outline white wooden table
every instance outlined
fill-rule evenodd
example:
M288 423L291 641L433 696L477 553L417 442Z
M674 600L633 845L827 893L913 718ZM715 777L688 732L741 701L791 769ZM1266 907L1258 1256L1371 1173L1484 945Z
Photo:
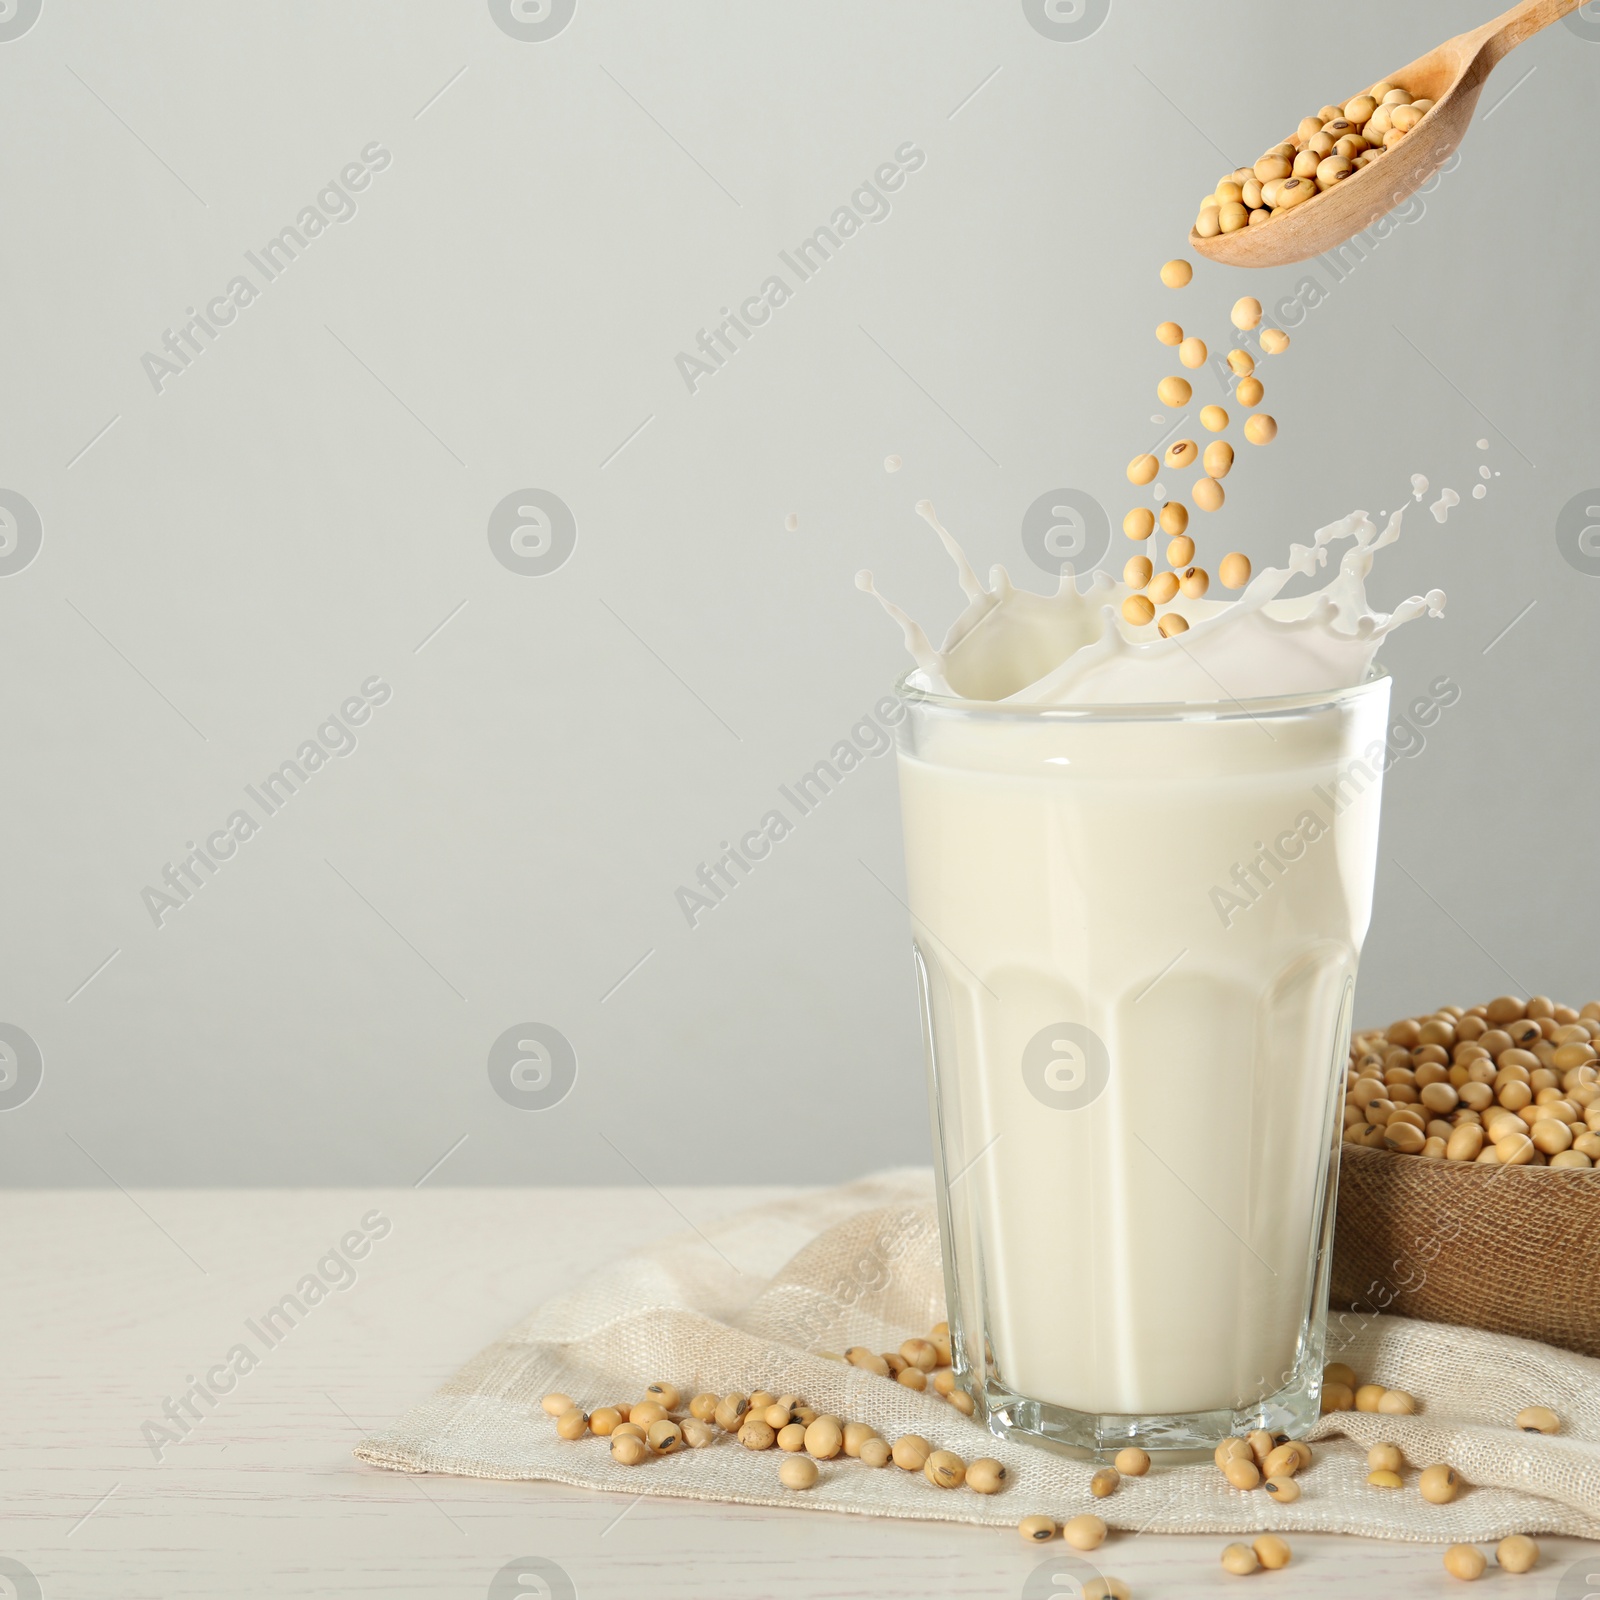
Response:
M74 1600L303 1595L433 1596L483 1600L520 1596L997 1597L1077 1593L1031 1577L1048 1555L996 1530L591 1494L554 1485L395 1475L358 1465L350 1446L425 1395L490 1338L603 1261L684 1227L677 1210L700 1223L781 1191L737 1189L623 1190L422 1190L12 1192L0 1194L3 1318L0 1322L0 1598ZM239 1342L260 1348L244 1325L293 1290L329 1247L376 1209L393 1224L359 1264L359 1280L315 1307L225 1396L156 1461L141 1433L195 1377L216 1369ZM1251 1579L1273 1597L1461 1593L1442 1570L1440 1548L1299 1536L1291 1568ZM1115 1536L1100 1556L1140 1597L1223 1593L1237 1582L1218 1568L1222 1537ZM1565 1568L1595 1546L1550 1538L1538 1570L1519 1580L1490 1568L1494 1592L1548 1600ZM571 1582L546 1584L501 1571L522 1556L554 1563Z

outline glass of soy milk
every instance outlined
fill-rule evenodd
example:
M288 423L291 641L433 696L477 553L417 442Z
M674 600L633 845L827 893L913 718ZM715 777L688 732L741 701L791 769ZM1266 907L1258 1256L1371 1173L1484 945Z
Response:
M1255 1428L1300 1436L1318 1416L1336 1168L1340 1077L1374 878L1389 681L1374 667L1354 686L1241 700L1045 705L1020 697L965 698L922 668L902 680L898 758L911 918L930 1084L949 1321L957 1376L994 1432L1070 1451L1202 1449Z

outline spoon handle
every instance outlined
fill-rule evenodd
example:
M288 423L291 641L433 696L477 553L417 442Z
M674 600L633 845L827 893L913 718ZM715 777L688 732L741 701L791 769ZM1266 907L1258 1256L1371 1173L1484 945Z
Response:
M1479 30L1484 39L1483 51L1491 68L1525 40L1576 10L1582 0L1524 0Z

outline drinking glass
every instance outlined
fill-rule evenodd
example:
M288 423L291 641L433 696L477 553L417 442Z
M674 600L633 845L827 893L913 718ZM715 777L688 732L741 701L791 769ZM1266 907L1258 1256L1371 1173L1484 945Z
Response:
M903 679L897 749L915 962L927 1058L948 1311L957 1378L993 1431L1075 1453L1199 1449L1254 1428L1300 1436L1319 1414L1341 1097L1357 963L1371 911L1390 682L1377 671L1361 686L1323 694L1199 705L1020 708L941 697Z

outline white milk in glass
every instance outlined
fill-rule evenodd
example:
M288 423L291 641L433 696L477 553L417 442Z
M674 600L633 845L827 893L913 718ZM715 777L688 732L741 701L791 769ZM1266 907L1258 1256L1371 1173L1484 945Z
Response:
M1090 1413L1199 1412L1240 1407L1283 1386L1296 1359L1321 1223L1322 1174L1358 952L1369 920L1380 779L1346 769L1349 758L1384 734L1388 684L1377 683L1342 712L1191 722L1031 723L936 717L915 725L918 749L899 758L910 906L933 1006L943 1008L946 1174L969 1163L960 1196L984 1279L982 1323L1004 1385L1030 1398ZM1047 1038L1062 1021L1088 1028L1104 1045L1103 1087L1083 1106L1069 1092L1091 1065L1075 1037ZM1047 1078L1031 1085L1022 1065L1031 1040L1043 1033ZM1048 1103L1059 1084L1069 1108Z

